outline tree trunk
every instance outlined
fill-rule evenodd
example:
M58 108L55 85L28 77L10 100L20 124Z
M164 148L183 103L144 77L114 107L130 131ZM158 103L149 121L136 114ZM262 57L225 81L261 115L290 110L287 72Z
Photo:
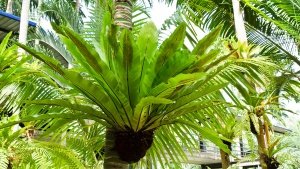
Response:
M9 13L13 14L13 9L12 8L13 4L13 0L8 0L7 3L6 12Z
M79 12L81 4L81 0L76 0L75 8L76 12Z
M264 154L264 150L268 149L267 148L266 140L265 136L265 132L264 129L265 129L262 119L259 118L258 120L259 124L259 132L257 136L258 148L259 155L260 159L260 162L262 169L268 169L267 164L265 160L266 160L266 155Z
M20 23L19 38L19 42L23 44L26 44L28 29L29 14L30 6L30 0L23 0L22 3L21 15L20 19ZM20 48L19 49L19 54L21 55L25 51Z
M222 165L222 169L226 169L229 168L230 164L230 158L229 154L225 152L221 149L220 150L221 159Z
M240 7L240 5L239 0L232 0L233 10L234 15L234 19L236 34L237 39L242 43L247 44L247 38L246 31L245 27L244 22L242 11Z
M266 143L269 147L271 139L270 136L269 127L267 123L264 123L264 127L266 138Z
M27 39L28 27L29 18L29 14L30 0L23 0L22 3L21 15L20 19L19 38L19 42L25 44Z
M115 0L115 10L114 19L115 25L117 25L123 28L132 29L132 4L131 0Z
M115 141L115 136L113 130L109 129L106 130L105 145L104 162L104 169L128 169L129 164L125 162L120 159L118 154L116 150L114 149Z
M247 45L247 38L246 31L244 23L243 14L241 9L240 6L239 0L232 0L233 10L234 16L234 20L237 40ZM263 121L259 116L259 133L256 134L258 145L258 150L260 157L260 164L262 168L263 169L268 169L266 161L266 156L263 151L267 149L267 143L265 131L265 126Z

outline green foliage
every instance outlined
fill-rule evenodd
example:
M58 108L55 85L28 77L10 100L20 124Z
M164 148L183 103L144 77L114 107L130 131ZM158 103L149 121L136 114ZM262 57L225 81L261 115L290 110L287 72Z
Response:
M81 67L79 68L86 70L89 78L82 76L76 69L70 70L61 67L58 62L41 53L37 53L30 49L20 44L18 44L24 48L33 55L44 62L54 70L60 74L63 78L70 82L73 87L81 92L91 101L100 107L103 112L98 112L98 116L108 122L119 130L123 130L129 127L133 130L138 131L152 128L156 128L162 124L161 119L163 118L167 119L169 113L175 114L175 110L180 107L222 87L224 85L217 85L211 90L201 91L187 95L182 98L180 96L175 99L176 103L170 105L170 110L168 114L160 114L164 109L167 110L168 105L162 107L153 105L155 108L152 113L148 111L148 116L153 118L148 118L148 126L140 125L140 120L136 121L135 117L139 117L142 112L133 111L136 107L143 97L150 96L158 97L154 95L159 87L161 91L169 90L168 95L160 95L160 97L168 99L179 94L187 85L199 80L199 73L190 71L195 71L194 67L200 66L194 62L188 61L186 66L174 74L168 75L168 71L162 71L167 66L178 67L174 64L181 65L181 63L177 63L173 61L169 63L175 56L179 57L180 54L188 55L188 52L182 53L177 52L183 41L185 26L181 25L174 32L171 37L162 44L159 49L153 48L145 48L140 45L145 43L138 40L139 44L135 44L133 38L127 30L123 31L120 36L120 46L111 46L109 50L116 55L114 61L106 57L100 57L94 47L87 43L77 34L66 27L55 28L60 34L63 41ZM146 25L142 30L147 28L148 35L140 34L136 39L147 39L150 37L155 37L155 30L150 36L149 34L153 29L151 25ZM146 85L153 88L143 93L139 92L144 90L141 85ZM113 65L107 65L101 58L105 58ZM163 87L163 84L169 80L168 84L174 83L174 85ZM138 47L153 55L145 56L143 52ZM57 101L49 104L56 105L61 101ZM174 86L183 88L180 90L175 90ZM196 74L198 78L189 79ZM188 59L191 58L186 56L180 56ZM154 39L153 44L157 43ZM141 126L136 128L132 126ZM144 79L147 80L145 84ZM106 116L110 118L103 118ZM148 52L149 49L153 50Z
M282 137L278 146L280 150L280 151L276 153L276 156L278 160L281 164L281 168L284 169L295 169L300 167L299 158L300 150L299 137L300 135L299 121L298 124L293 128L291 132L289 132Z
M22 122L36 121L34 126L49 126L50 128L41 127L47 136L57 132L53 137L57 137L67 129L68 124L81 119L89 119L118 131L143 131L157 129L156 134L158 142L154 142L153 150L157 151L170 144L176 144L174 148L165 149L170 155L179 152L180 156L184 156L182 148L176 143L174 135L183 138L182 131L188 131L192 137L193 133L201 133L203 137L212 141L226 151L228 151L227 147L222 143L218 134L223 133L222 139L229 140L233 138L231 131L232 127L225 129L211 130L211 128L201 127L196 120L206 116L212 116L213 111L219 111L221 116L222 109L227 109L228 104L221 98L219 91L231 83L237 86L241 85L249 90L251 85L245 86L240 84L245 82L242 75L246 74L262 83L263 76L257 75L260 71L251 71L257 68L262 68L261 64L272 65L265 60L258 58L244 58L243 54L252 52L240 50L236 54L235 49L227 51L223 46L218 48L214 46L220 32L221 27L216 28L195 45L195 49L191 51L187 50L183 44L185 37L186 24L179 25L168 39L158 45L158 33L153 23L146 23L137 34L131 32L127 30L123 30L118 33L118 28L111 25L110 12L103 15L104 20L99 38L99 42L87 41L71 29L65 26L53 26L68 51L73 56L72 63L72 68L68 69L62 66L59 61L50 56L18 43L18 45L44 63L47 67L41 67L45 81L37 81L38 86L33 95L24 102L26 107L21 114L21 119L2 125L2 127L8 126ZM172 128L173 132L168 136L169 140L164 139L166 131L158 128L165 126L178 124L178 128ZM176 161L181 160L175 155L170 157ZM190 141L184 141L184 145L189 145ZM150 153L151 160L156 158ZM235 59L234 55L242 55ZM42 86L47 86L43 92ZM229 120L234 127L234 121Z
M261 54L252 46L247 47L229 42L224 45L230 46L226 49L219 39L219 33L228 34L233 32L225 32L228 26L225 20L222 28L216 20L224 19L223 11L218 11L216 17L211 17L214 13L201 13L208 21L200 26L207 27L217 27L200 41L194 39L195 33L191 25L176 23L178 27L166 40L160 43L158 30L152 22L145 23L145 17L138 21L132 31L122 30L112 24L112 13L110 8L102 4L105 12L95 11L100 13L96 27L92 27L83 35L77 33L82 28L77 19L67 19L70 15L65 15L61 18L57 15L61 10L51 11L60 25L62 21L64 26L53 26L59 38L54 35L51 41L55 42L62 41L59 52L71 64L69 68L62 66L60 62L47 53L39 52L21 44L17 44L45 64L30 71L39 77L33 77L20 86L16 85L17 92L9 97L17 102L8 102L7 105L11 107L23 105L19 119L3 124L1 128L21 123L43 130L40 138L50 136L52 142L34 142L30 151L35 153L31 156L25 156L21 166L37 168L43 163L52 166L79 168L99 166L102 158L101 151L104 145L104 128L107 127L117 131L132 131L137 132L155 129L155 137L153 145L139 165L151 163L156 167L160 165L165 166L165 160L180 161L186 161L184 148L191 152L197 148L197 139L195 135L201 134L216 144L222 149L228 152L228 148L224 145L220 139L229 141L239 135L241 127L236 118L237 114L244 110L248 112L253 112L262 107L264 102L268 103L265 109L270 110L277 105L273 102L280 93L270 90L257 94L251 81L264 89L265 84L271 84L270 77L274 74L276 67L266 58L257 57ZM292 93L298 84L294 79L289 80L292 85L286 85L285 81L277 85ZM213 4L203 0L202 4L208 4L206 12L218 5L223 9L231 11L226 3L222 4ZM187 49L184 42L187 38L195 48L191 51ZM16 70L11 66L7 75L15 75L20 66L16 65ZM241 94L242 99L237 96L228 85L234 86ZM229 96L236 107L224 100L224 93ZM137 17L142 15L143 9L137 7ZM56 158L64 158L68 160L58 163ZM44 153L54 157L45 160ZM61 146L62 140L66 142L68 148ZM6 151L1 151L0 157L5 157ZM22 62L15 62L21 65L29 59L25 58ZM190 18L185 15L184 21L188 23ZM14 59L5 65L14 65ZM0 165L6 166L8 162L4 160ZM197 6L196 1L189 1L193 5ZM256 117L252 116L253 121L257 121ZM57 140L61 143L51 144ZM5 79L5 83L12 83ZM223 45L217 46L216 42ZM56 3L57 7L62 4ZM232 20L230 16L226 19ZM199 125L199 120L203 125ZM177 141L182 141L182 145Z
M120 131L132 130L136 132L155 129L163 125L177 123L192 127L195 132L203 133L203 137L210 139L224 149L223 143L218 138L219 136L191 122L179 118L188 113L192 113L207 107L212 107L214 100L208 96L226 86L228 82L219 77L221 72L229 71L228 67L236 61L232 60L224 65L224 61L231 55L219 56L219 52L211 52L210 47L217 38L219 28L215 30L198 43L193 53L183 48L183 42L185 34L185 24L180 25L167 40L158 47L157 31L153 23L148 23L141 29L139 34L135 35L125 29L119 34L108 34L104 33L100 36L106 44L98 43L92 44L84 40L81 36L65 26L54 26L62 41L73 57L74 68L70 69L65 68L56 60L42 53L37 52L32 49L21 44L17 44L28 52L49 66L42 69L44 72L58 83L58 85L67 87L65 92L58 92L50 101L47 97L42 100L29 99L29 105L27 109L37 113L39 109L47 108L47 114L33 115L23 115L20 121L16 121L5 125L10 125L31 120L43 121L49 119L59 119L64 118L66 123L70 120L91 119L115 130ZM115 27L108 22L102 27L114 32ZM165 145L170 144L162 140L163 135L157 130L158 139L162 139L159 145ZM173 152L180 151L184 154L177 145ZM176 135L182 131L178 130Z
M74 168L85 168L81 161L73 151L59 144L53 142L43 141L34 140L30 138L29 133L28 127L20 129L15 129L18 127L16 126L8 128L2 129L0 133L1 139L0 153L1 163L1 168L8 168L8 166L15 168L41 168L39 167L48 168L59 168L67 166ZM15 116L7 119L9 121L14 120ZM5 122L4 118L1 123Z

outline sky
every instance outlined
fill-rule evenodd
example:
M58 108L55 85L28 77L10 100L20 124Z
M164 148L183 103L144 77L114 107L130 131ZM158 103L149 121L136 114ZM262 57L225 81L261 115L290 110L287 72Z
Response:
M153 3L153 8L152 6L151 12L150 14L152 19L155 23L158 28L160 28L164 21L165 20L169 18L176 10L176 5L175 7L176 1L174 1L173 5L171 5L169 6L161 2L159 2L156 0Z

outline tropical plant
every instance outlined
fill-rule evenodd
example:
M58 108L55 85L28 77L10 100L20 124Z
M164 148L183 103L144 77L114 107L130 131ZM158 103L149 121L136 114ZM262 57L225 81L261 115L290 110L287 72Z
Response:
M121 34L121 38L117 40L109 34L108 38L106 34L110 29L116 30L115 26L111 25L109 12L106 16L107 26L103 26L100 43L93 43L94 47L85 41L67 27L55 27L66 47L72 54L74 58L74 68L66 69L60 66L58 62L43 54L19 44L33 55L45 63L59 74L53 74L50 70L44 69L47 74L61 85L72 91L72 93L47 100L34 100L28 103L39 105L53 105L68 108L78 112L71 111L74 119L83 118L92 119L108 127L106 134L106 156L114 158L105 160L104 167L111 165L106 161L115 163L120 160L120 165L125 167L124 162L136 162L145 155L147 150L152 144L155 130L156 141L160 136L161 126L176 123L183 124L198 130L206 137L214 142L226 151L226 149L216 135L212 135L194 122L186 119L195 119L186 114L196 112L201 113L205 110L220 104L227 104L211 96L212 94L228 84L223 78L237 82L240 76L244 76L243 73L236 73L235 70L244 71L250 64L251 70L261 64L270 64L261 59L251 61L248 57L231 57L230 50L225 56L219 57L219 49L208 52L217 36L220 29L215 30L200 41L192 52L198 51L200 56L196 61L183 61L191 54L187 49L167 50L170 44L175 45L182 45L184 34L184 25L180 25L171 36L156 49L157 39L153 41L152 48L143 48L150 53L143 64L138 64L142 55L135 52L141 52L138 47L142 48L144 33L152 31L154 36L156 31L153 24L147 24L138 35L133 36L125 29ZM59 114L51 114L51 107L47 107L48 113L37 118L27 116L26 119L61 118L73 119L67 113ZM128 140L127 149L118 142L120 138ZM174 74L173 64L180 63L181 67L177 66L179 74ZM132 71L136 69L143 69L141 75L134 75L137 71ZM135 44L130 38L138 38ZM133 90L134 84L140 84ZM130 39L124 42L127 35ZM141 152L132 152L132 149L137 150ZM148 34L146 39L153 37ZM101 57L96 53L101 51ZM166 57L164 62L160 57ZM98 92L103 93L100 98ZM115 156L108 156L111 152ZM160 62L166 63L160 66ZM163 81L163 78L171 78ZM126 58L127 54L132 57ZM169 53L164 53L165 49ZM139 145L145 147L135 147ZM124 49L133 49L128 51ZM206 77L204 72L208 73Z
M253 10L260 16L267 21L272 22L277 27L282 30L287 32L289 36L296 40L297 44L299 40L299 28L298 30L299 24L299 19L297 16L297 11L299 11L299 2L294 0L281 1L277 0L268 1L268 2L263 4L258 1L250 0L244 0L245 4L247 5ZM278 32L273 32L276 33Z
M110 60L107 59L108 61L111 62ZM216 64L217 62L213 63ZM110 65L111 63L108 63ZM206 56L208 57L209 55ZM110 67L112 67L112 65ZM190 89L189 91L191 91ZM164 45L161 45L164 46ZM214 55L216 55L214 54ZM182 27L182 26L181 26ZM61 32L60 33L61 33ZM70 35L69 35L70 36ZM170 43L170 42L169 43ZM197 48L197 47L196 47ZM223 58L224 59L224 58ZM82 64L83 64L83 63ZM91 71L91 70L90 70ZM127 122L128 123L128 122ZM127 125L128 125L128 124ZM155 127L154 128L155 128Z
M228 149L232 151L232 144L234 140L241 136L242 132L244 129L243 123L239 117L239 113L238 109L232 107L228 109L228 106L217 106L212 109L205 112L207 113L200 114L199 112L198 116L199 123L209 129L214 131L223 137L222 141L228 148ZM229 153L221 149L220 150L221 159L222 163L222 167L223 169L227 169L230 165L230 157L231 153ZM237 154L233 154L234 156ZM200 116L201 119L199 119Z
M279 165L274 156L276 152L274 148L277 144L279 140L278 140L273 143L271 142L272 136L270 132L272 131L272 124L269 118L268 114L276 118L281 118L283 109L281 109L278 103L278 96L275 92L280 89L276 88L274 89L272 85L267 85L270 87L264 89L260 88L261 92L259 93L252 89L252 91L247 91L238 86L237 88L240 92L242 96L243 100L235 98L233 99L236 104L243 107L247 113L249 124L249 129L256 137L258 146L258 150L260 157L260 163L263 168L271 168ZM248 86L250 83L245 81L244 84Z
M236 15L239 11L238 7L234 8L232 12L231 12L229 7L226 9L217 9L217 7L225 6L231 6L231 3L235 7L234 1L230 2L226 1L226 3L221 3L217 1L207 1L203 2L189 1L185 9L189 12L193 13L197 15L208 16L210 17L204 18L204 24L208 27L213 27L217 25L215 23L220 24L211 19L219 19L225 22L225 25L231 24L230 21L237 21L237 15ZM260 122L260 126L260 136L257 135L257 138L260 149L261 159L261 164L263 168L270 167L268 162L272 157L267 158L265 154L263 149L268 149L268 144L270 139L268 135L269 130L266 124L268 122L268 118L264 116L264 119L257 120ZM243 10L245 17L245 21L249 23L246 24L251 25L252 30L256 30L252 28L258 25L263 24L267 22L271 24L270 19L266 21L266 17L260 18L259 15L250 15L253 14L255 10L254 7L249 5L249 3L245 3L250 6L245 6ZM273 38L268 38L268 42L272 44L271 49L279 48L279 51L283 51L283 56L284 56L298 63L300 62L296 57L288 52L284 48L277 44L275 40L270 40ZM205 10L205 8L198 8L206 3L210 3L209 7L215 10ZM229 33L234 31L227 29L231 27L227 26L223 28L226 35L229 31ZM261 93L260 95L255 87L252 90L254 94L259 96L257 97L261 97ZM234 18L229 16L230 17L224 17L227 19L220 19L225 15L229 14L234 13ZM263 102L259 99L251 103L257 103L261 102L261 104L265 104L264 102L269 103L269 101L263 101ZM262 26L261 28L267 28L265 29L269 30L275 27L268 26ZM249 86L253 86L252 82L247 79L245 79ZM261 117L261 111L265 110L258 110L259 113L256 112L257 117ZM203 21L203 20L198 20L194 19L192 14L191 17L194 22L199 22ZM257 7L262 3L258 1L251 1L256 3ZM259 21L255 23L248 19L258 19ZM237 35L241 29L239 26L236 30ZM266 32L266 30L258 31L261 36L261 32ZM274 34L274 39L278 39L278 36ZM237 36L239 40L243 41L240 36ZM235 26L237 26L238 22L235 22ZM259 14L263 15L263 11ZM196 9L193 11L190 8ZM244 22L243 19L239 22ZM271 100L274 99L272 95ZM195 13L195 10L198 12L199 13ZM269 16L273 16L271 13ZM265 48L271 48L269 46ZM248 17L248 15L251 16L253 17ZM267 11L269 9L264 9ZM277 91L281 89L276 89ZM255 97L254 95L250 97ZM260 28L256 28L259 30ZM273 33L269 33L269 35ZM253 35L252 33L252 37L254 37ZM248 99L248 101L250 100L252 99ZM257 106L251 105L255 107Z
M187 50L180 51L185 32L185 26L183 25L176 29L172 36L168 39L157 50L157 33L153 24L147 24L141 31L137 38L137 43L134 43L133 38L129 31L124 30L118 42L115 36L103 36L103 43L96 47L105 53L98 53L95 49L67 27L56 27L57 31L61 34L61 38L67 46L80 67L74 65L74 69L65 69L60 66L50 57L46 56L20 44L25 49L30 53L42 61L59 74L51 74L52 78L56 79L60 79L60 83L67 85L80 94L76 97L72 96L69 100L79 97L86 104L84 105L64 101L60 98L48 100L32 101L35 104L55 105L82 111L83 115L96 121L108 126L106 140L106 155L107 159L104 164L105 167L114 166L118 165L118 158L129 163L136 162L145 155L146 151L152 145L154 132L159 126L172 123L181 115L185 114L184 109L197 108L188 104L195 100L217 90L225 85L227 82L219 82L208 90L193 93L188 85L194 82L199 82L193 86L195 89L206 84L205 72L195 69L198 67L197 58L191 56ZM199 46L192 52L195 54L202 50L207 50ZM169 71L173 64L177 64L178 71ZM115 154L112 150L117 150L117 156L111 156L110 153ZM143 43L148 40L147 46ZM106 19L111 18L107 14ZM108 32L103 29L103 33ZM217 33L213 33L216 38ZM87 72L83 75L81 72ZM170 49L171 46L176 48ZM144 32L148 32L147 36ZM76 47L74 51L74 44Z
M46 0L42 3L41 8L42 17L50 21L50 22L54 22L59 25L67 25L71 27L78 32L82 30L83 28L83 21L84 15L83 11L77 12L77 7L75 8L69 0L51 1Z
M17 54L17 47L16 45L12 45L9 43L9 39L13 33L9 33L3 40L0 45L0 95L1 114L10 114L14 111L16 110L16 106L17 104L14 99L14 97L12 93L12 90L16 90L16 89L21 87L23 77L27 77L27 75L30 75L31 71L27 71L27 66L29 65L24 64L30 59L27 57L18 57Z
M96 41L90 38L86 41L67 26L55 27L62 41L73 58L69 59L72 63L72 69L65 68L58 62L44 53L39 53L23 45L18 44L48 66L41 69L47 82L39 81L45 89L40 88L35 91L36 95L28 98L20 115L21 120L15 121L7 124L5 126L27 121L37 120L34 126L38 126L46 132L50 133L66 131L69 139L73 138L70 131L75 125L63 125L77 122L88 126L89 122L81 119L87 119L96 121L96 125L102 129L106 126L106 140L104 154L104 166L108 168L113 166L126 168L129 163L138 161L146 154L145 163L158 161L162 164L160 157L168 159L164 153L154 154L164 147L167 147L160 152L167 152L171 157L173 161L178 161L171 153L180 152L175 136L184 137L182 133L186 132L197 131L220 146L223 150L228 151L217 135L209 134L217 132L213 130L207 130L198 125L198 121L193 119L197 114L201 115L209 109L219 106L224 113L227 108L225 101L213 96L229 82L236 86L240 85L239 91L253 94L253 84L248 84L248 79L243 77L246 73L261 85L264 79L259 74L262 68L257 62L268 63L263 60L243 57L235 52L235 48L229 47L229 51L223 55L213 44L218 37L219 27L199 42L195 41L195 48L190 52L183 44L185 33L185 27L182 23L167 40L158 45L156 28L150 22L140 29L135 29L131 23L131 9L132 5L131 1L117 1L115 8L120 11L115 13L116 20L112 20L111 11L104 13L100 32ZM103 145L93 144L100 147L89 151L93 156L95 151L102 149ZM111 22L122 27L131 28L135 31L121 30ZM120 139L126 139L129 146L120 143ZM223 141L230 136L221 136ZM231 90L226 89L229 94L234 95ZM236 102L238 106L245 104ZM60 126L68 126L61 130ZM211 110L206 114L211 116ZM174 148L168 144L177 145ZM93 162L87 162L91 167ZM25 101L24 96L19 99ZM132 148L138 151L131 152ZM54 95L47 95L54 92ZM152 145L151 150L147 150Z
M76 157L77 155L60 145L53 143L44 142L33 140L28 137L32 127L31 124L22 124L23 128L18 125L0 130L1 140L1 158L1 168L11 168L13 167L24 168L29 165L33 168L40 166L51 168L53 168L53 165L62 166L68 165L72 166L75 161L82 166L80 159ZM39 74L33 69L28 69L29 66L34 67L34 63L30 65L27 61L31 58L29 57L17 56L17 46L9 43L9 39L12 33L9 33L3 40L0 45L0 108L1 124L11 121L14 121L18 119L18 114L23 105L18 101L26 99L24 98L20 98L20 95L29 97L28 93L32 92L32 87L36 85L34 76L31 74ZM62 162L59 158L59 156L64 156L70 159Z
M48 168L63 168L66 166L74 168L85 168L82 162L76 153L60 144L52 142L46 141L41 141L30 138L28 127L17 129L15 125L14 127L6 128L1 130L0 135L1 136L0 159L1 163L0 164L1 168L41 168L39 167ZM12 120L18 116L13 116L6 120ZM2 118L1 123L6 121Z

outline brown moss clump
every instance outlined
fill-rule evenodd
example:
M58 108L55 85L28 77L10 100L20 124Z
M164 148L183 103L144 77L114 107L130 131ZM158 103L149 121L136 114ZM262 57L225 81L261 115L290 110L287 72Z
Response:
M129 163L133 163L137 162L142 158L144 157L147 151L151 146L153 142L154 133L153 129L148 131L142 131L136 132L132 131L120 132L115 132L115 145L114 149L118 152L120 159Z
M280 163L273 157L268 157L267 155L263 155L263 157L268 169L278 169L280 165Z

